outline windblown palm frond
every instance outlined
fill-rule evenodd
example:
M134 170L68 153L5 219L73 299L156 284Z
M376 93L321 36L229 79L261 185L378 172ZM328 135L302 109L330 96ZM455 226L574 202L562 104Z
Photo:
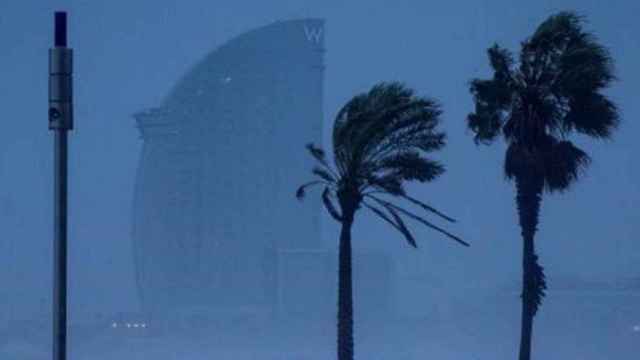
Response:
M568 137L573 131L597 138L609 138L620 121L616 105L601 93L615 78L613 74L613 62L607 49L599 44L593 35L583 30L583 18L571 12L561 12L544 21L530 38L522 43L517 64L510 52L495 45L488 50L488 56L494 73L491 79L473 79L469 87L475 102L475 111L467 116L468 127L475 133L475 142L488 144L502 134L510 146L505 163L506 176L511 178L522 169L536 168L544 178L547 191L561 191L569 187L589 162L585 154L569 142Z
M333 130L333 166L330 165L323 150L310 143L307 148L319 165L313 169L313 174L320 178L319 182L306 184L301 188L303 193L306 186L325 185L323 203L334 219L341 219L336 207L330 202L331 198L337 198L344 214L344 196L350 196L359 207L365 197L375 194L400 198L448 221L454 220L421 201L407 196L403 184L407 181L431 182L444 173L445 167L436 160L429 159L424 155L445 147L446 135L437 129L442 111L439 103L433 99L416 96L413 90L398 82L383 82L374 86L367 92L355 96L338 111ZM459 239L416 215L394 205L384 205L378 202L379 208L367 202L365 206L402 233L412 246L416 246L415 240L400 216L419 218L420 222L458 241Z

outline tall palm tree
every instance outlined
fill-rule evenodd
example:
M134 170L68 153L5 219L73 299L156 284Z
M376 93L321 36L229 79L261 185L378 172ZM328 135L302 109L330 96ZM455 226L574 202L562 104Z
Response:
M367 92L355 96L343 106L336 116L333 131L333 150L334 166L330 164L323 150L311 144L306 147L318 163L313 172L317 179L301 186L295 195L300 199L304 198L306 188L318 185L323 186L322 201L329 214L341 224L339 251L338 329L337 350L338 360L353 360L353 344L352 250L351 230L356 212L364 206L401 233L411 246L417 247L415 239L402 218L407 217L435 230L464 245L469 245L456 236L433 224L417 214L394 204L389 198L402 199L450 222L454 220L423 202L407 195L403 186L404 181L430 182L444 172L444 167L439 163L424 157L423 153L439 150L445 145L445 134L435 130L440 121L441 108L434 100L415 96L414 91L397 82L376 84Z
M506 177L515 182L517 193L516 200L523 242L522 303L522 320L519 360L530 360L533 320L545 295L546 285L544 273L535 250L534 239L538 223L540 205L544 191L549 193L565 191L578 179L590 162L589 156L570 141L569 136L576 132L599 139L608 139L619 122L617 107L601 92L614 80L612 60L607 49L598 43L593 34L583 31L583 18L571 12L562 12L551 16L540 25L532 36L522 43L517 64L510 52L495 44L487 52L494 73L492 80L473 79L469 87L475 101L475 111L467 117L468 126L475 134L476 143L489 144L502 134L508 146L504 163Z

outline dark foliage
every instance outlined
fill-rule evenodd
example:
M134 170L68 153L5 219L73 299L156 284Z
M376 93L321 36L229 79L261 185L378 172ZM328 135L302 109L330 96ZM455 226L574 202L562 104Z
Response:
M616 105L600 93L615 79L613 72L613 62L607 49L598 44L594 36L582 29L583 19L572 12L562 12L551 17L540 25L532 37L522 43L518 64L514 60L513 55L507 50L495 45L488 50L488 55L493 72L493 78L487 80L475 79L471 81L470 90L474 98L475 111L467 116L468 127L474 132L476 142L488 144L502 134L509 145L505 165L505 171L508 178L513 178L524 169L535 168L537 175L544 179L546 189L551 192L565 190L576 180L589 163L588 156L569 141L568 136L574 132L598 138L609 138L620 121Z
M413 91L399 82L377 84L367 92L356 96L340 109L336 117L333 133L333 143L334 167L330 164L324 151L312 144L307 145L307 149L319 165L312 170L319 180L305 184L298 189L297 198L303 198L307 187L315 185L326 185L322 196L324 205L334 219L341 221L341 216L333 202L342 193L347 193L361 201L368 198L374 203L367 203L365 207L398 230L411 246L417 246L415 239L402 219L403 215L436 230L462 244L469 245L464 241L417 215L373 195L389 196L407 200L411 203L450 222L455 220L423 202L407 196L403 185L406 181L429 182L434 180L446 171L440 162L424 157L425 154L441 149L445 144L445 134L436 129L440 122L441 107L435 100L416 96Z
M502 135L508 146L503 169L508 180L515 180L518 190L517 202L524 244L523 261L523 314L520 353L520 360L530 360L532 323L545 295L546 279L534 248L534 238L538 221L540 203L543 192L563 192L576 182L590 163L590 157L570 141L569 136L578 133L599 139L609 138L620 121L616 105L601 93L614 80L612 59L607 49L600 45L593 35L583 30L583 18L571 12L562 12L548 18L540 25L531 37L522 42L517 62L511 52L496 45L487 50L493 74L492 79L475 79L470 82L470 91L473 96L475 109L467 118L467 125L475 133L475 143L489 144Z

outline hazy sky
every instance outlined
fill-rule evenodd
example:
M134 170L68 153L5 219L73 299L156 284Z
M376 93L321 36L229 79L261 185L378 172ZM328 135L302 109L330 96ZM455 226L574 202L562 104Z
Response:
M463 120L473 106L467 84L472 77L490 75L485 50L495 41L514 50L551 11L574 9L589 18L589 28L613 51L619 78L609 92L623 112L622 125L611 143L578 140L594 159L586 177L566 195L544 196L538 246L551 283L560 276L580 276L590 279L640 276L640 244L638 240L638 214L633 205L639 198L637 159L640 108L636 99L640 59L640 4L634 1L406 1L163 1L69 1L1 0L0 5L0 97L2 129L0 133L0 244L4 282L14 278L26 285L20 288L49 295L50 277L52 139L47 127L47 50L52 44L53 10L69 10L70 45L75 51L75 109L76 127L71 136L70 181L70 260L73 305L125 304L131 295L130 231L133 182L141 143L130 114L158 105L181 75L210 51L242 32L282 19L317 17L326 18L325 140L328 136L335 112L348 98L382 80L402 80L422 94L437 98L444 104L444 127L450 139L447 148L435 156L446 164L449 171L435 183L412 187L414 194L456 217L460 223L449 227L472 243L472 248L462 248L430 231L414 226L421 250L408 248L399 235L363 212L354 230L355 247L385 249L393 253L401 273L429 273L453 294L473 288L501 286L519 277L521 246L515 208L513 186L502 179L503 144L476 148ZM337 242L337 227L326 220L325 241Z

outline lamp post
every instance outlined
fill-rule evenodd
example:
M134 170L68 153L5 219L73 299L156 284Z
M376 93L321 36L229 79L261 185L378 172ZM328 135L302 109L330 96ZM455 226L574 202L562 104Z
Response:
M54 47L49 50L49 109L48 113L49 127L54 133L54 227L53 310L53 360L66 360L67 330L67 179L68 151L67 132L73 128L72 99L72 50L67 47L67 12L55 12L55 40Z

